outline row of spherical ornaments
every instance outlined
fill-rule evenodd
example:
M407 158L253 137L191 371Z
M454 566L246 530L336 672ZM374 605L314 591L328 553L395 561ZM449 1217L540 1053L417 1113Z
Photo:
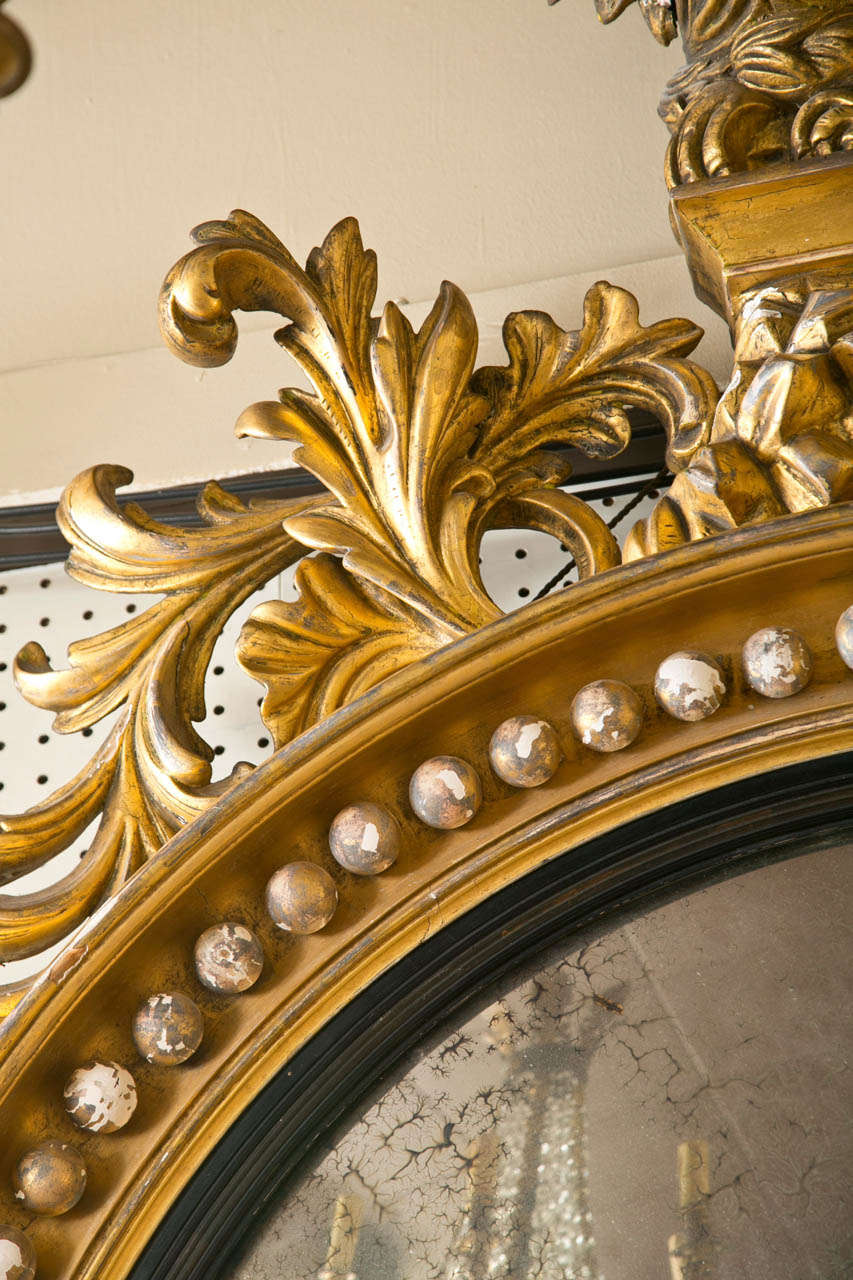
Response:
M25 1154L17 1163L15 1196L29 1212L53 1216L68 1212L82 1197L88 1177L83 1157L71 1144L49 1139ZM442 830L457 828L472 820L483 800L479 775L467 761L441 755L425 761L413 774L408 791L413 812L425 825ZM65 1086L64 1099L69 1118L82 1130L113 1134L131 1121L138 1100L132 1073L119 1064L94 1062L75 1070ZM148 1062L163 1066L182 1064L200 1048L204 1022L197 1004L183 992L167 992L148 996L137 1012L131 1031L139 1053ZM580 689L571 706L571 724L580 741L595 752L614 752L632 745L642 729L642 703L633 689L621 682L604 678ZM311 934L329 924L339 901L334 880L321 866L298 860L279 868L266 885L266 909L277 927L295 934ZM548 722L528 714L505 720L492 735L488 755L495 774L514 788L537 787L551 779L562 757L558 734ZM328 838L332 856L346 870L357 875L378 875L396 862L401 832L390 812L375 803L363 802L343 809L331 824ZM218 995L235 996L249 989L259 979L265 958L255 932L240 923L225 922L205 930L195 944L194 959L199 982ZM745 680L756 693L771 698L789 697L806 687L812 674L812 659L804 639L791 629L772 627L754 633L742 648ZM682 721L699 721L718 711L726 692L724 671L714 658L697 652L677 652L660 663L655 676L655 696L665 712ZM14 1227L0 1227L0 1280L34 1280L36 1256L28 1238ZM853 670L853 605L839 618L835 640L843 661Z

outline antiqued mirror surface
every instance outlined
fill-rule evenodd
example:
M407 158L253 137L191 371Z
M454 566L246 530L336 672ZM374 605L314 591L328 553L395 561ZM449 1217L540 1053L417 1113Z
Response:
M776 862L750 867L586 931L504 982L404 1064L315 1157L229 1271L232 1279L485 1280L580 1280L699 1277L712 1280L837 1280L853 1269L850 1176L850 843L834 842Z

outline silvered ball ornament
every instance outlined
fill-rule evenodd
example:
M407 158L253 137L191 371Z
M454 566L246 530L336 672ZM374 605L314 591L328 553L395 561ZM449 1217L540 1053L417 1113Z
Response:
M160 1066L175 1066L187 1061L197 1050L202 1042L204 1027L201 1011L190 997L180 992L166 992L149 996L140 1007L134 1019L132 1030L137 1050L146 1061Z
M482 791L479 777L475 769L465 760L452 756L438 756L423 762L411 777L409 789L410 803L415 814L425 824L438 829L453 829L463 826L475 816L482 802Z
M782 627L768 627L755 632L743 646L742 659L744 673L750 687L762 696L778 699L794 695L806 687L812 675L813 665L811 655L804 639L795 631Z
M544 784L554 775L560 763L561 749L556 731L548 722L531 715L518 715L503 721L491 736L489 754L491 766L496 775L511 786L519 788L533 788Z
M0 1223L0 1280L36 1280L36 1268L37 1262L36 1253L26 1235L15 1226L4 1226Z
M584 745L600 753L609 753L624 749L633 743L641 731L643 720L642 702L632 688L623 682L607 679L602 679L586 685L576 694L571 707L571 716L574 732Z
M660 706L673 717L686 722L699 721L708 717L719 709L726 692L725 678L721 666L709 655L693 651L678 651L662 661L657 670L655 680L655 695Z
M849 668L853 669L853 605L851 605L839 617L835 630L835 639L837 648L842 660Z
M245 925L234 922L222 922L207 929L199 936L194 949L194 962L199 981L208 989L218 994L230 995L242 993L251 988L259 978L263 968L264 959L262 947L255 933Z
M0 1224L0 1280L36 1280L37 1258L33 1245L25 1234L14 1227Z
M92 1062L75 1070L66 1083L63 1096L66 1112L78 1128L96 1133L113 1133L124 1127L133 1116L137 1103L137 1092L133 1076L127 1069L114 1062Z
M311 934L325 927L333 917L338 904L338 893L333 879L321 866L305 861L294 861L277 870L268 882L266 890L266 904L269 915L279 929L299 935Z
M334 858L342 867L355 874L368 876L378 874L388 869L397 859L400 847L400 833L398 825L386 808L371 802L360 802L343 808L334 818L329 831L329 847Z
M87 1180L87 1170L83 1158L76 1148L58 1140L48 1140L39 1144L20 1158L15 1169L14 1180L15 1198L29 1211L42 1216L59 1216L73 1209L84 1193Z

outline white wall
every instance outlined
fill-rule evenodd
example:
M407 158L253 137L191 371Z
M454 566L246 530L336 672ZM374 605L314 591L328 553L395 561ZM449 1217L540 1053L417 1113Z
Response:
M158 345L155 299L164 271L189 247L188 228L241 204L264 218L301 258L339 217L354 212L381 259L380 297L431 299L445 275L473 294L493 360L502 308L551 305L563 325L577 324L584 285L601 275L637 288L647 319L679 313L703 320L669 230L661 169L666 130L654 115L658 92L681 55L655 45L636 11L605 30L596 21L592 0L567 0L552 9L542 0L262 0L239 6L228 0L150 0L145 5L86 0L72 6L29 0L15 11L33 40L37 61L30 82L0 106L4 191L0 209L0 289L5 313L0 335L0 501L8 504L40 490L54 495L70 476L95 461L123 461L135 470L139 488L283 463L280 449L233 442L230 428L240 408L292 379L289 363L271 343L267 318L252 317L244 329L265 332L245 344L232 367L204 374L185 368ZM708 315L717 332L709 363L726 370L720 325Z

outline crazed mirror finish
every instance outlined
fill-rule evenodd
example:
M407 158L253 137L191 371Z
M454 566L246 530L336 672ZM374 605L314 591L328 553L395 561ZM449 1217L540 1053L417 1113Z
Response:
M229 1272L230 1280L265 1280L269 1277L382 1280L484 1280L489 1277L591 1280L665 1276L714 1280L828 1280L846 1275L851 1264L849 1081L846 1070L851 1030L845 992L849 982L849 847L833 843L791 859L753 868L575 938L479 1001L479 1007L443 1030L437 1044L412 1056L403 1074L371 1100L302 1176Z

